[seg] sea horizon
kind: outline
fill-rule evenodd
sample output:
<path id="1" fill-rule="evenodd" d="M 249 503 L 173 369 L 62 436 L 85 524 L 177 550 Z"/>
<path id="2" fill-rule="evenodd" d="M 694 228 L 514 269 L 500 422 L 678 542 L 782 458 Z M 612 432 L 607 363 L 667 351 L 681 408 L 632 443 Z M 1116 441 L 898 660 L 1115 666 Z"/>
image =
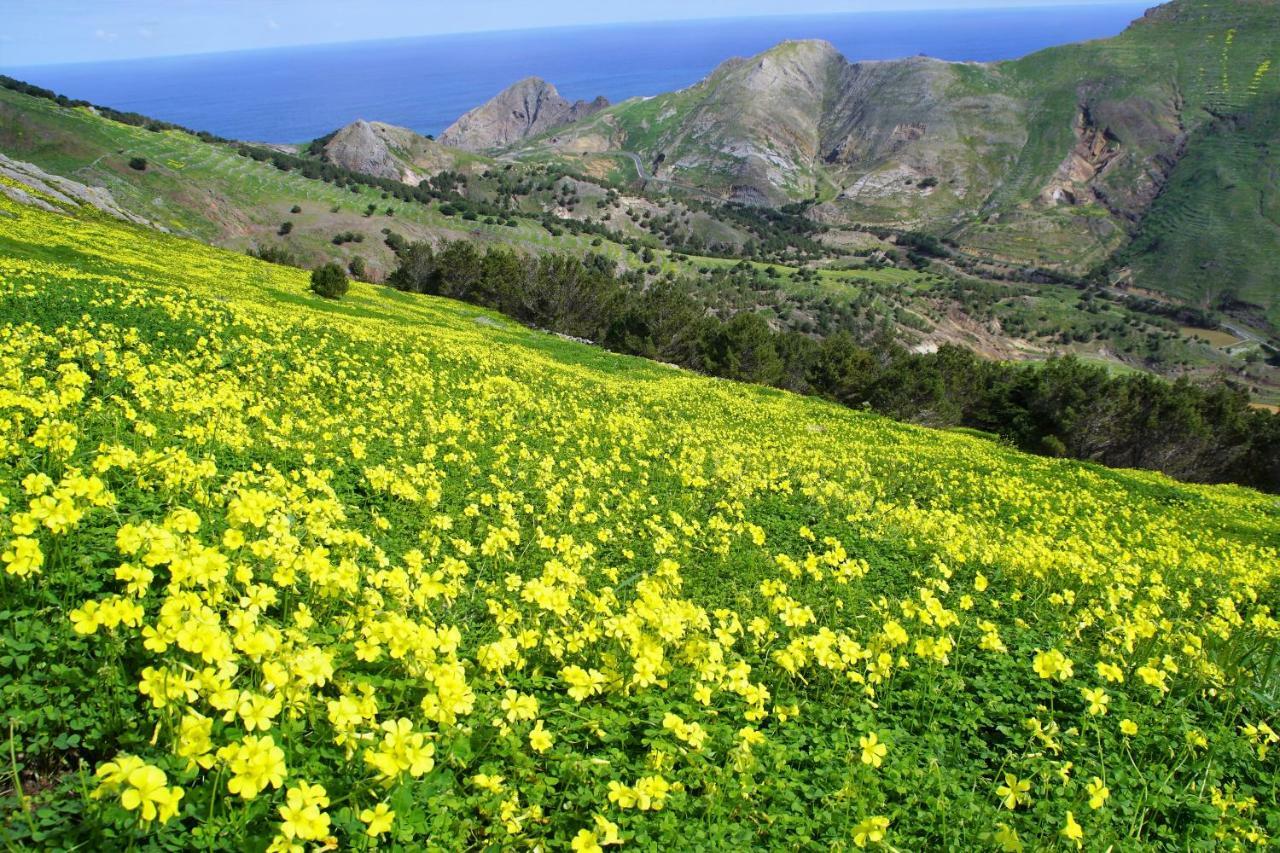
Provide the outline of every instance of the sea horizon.
<path id="1" fill-rule="evenodd" d="M 459 116 L 529 75 L 547 79 L 570 101 L 602 95 L 615 103 L 634 97 L 656 95 L 695 84 L 728 58 L 753 55 L 787 39 L 821 39 L 831 42 L 850 61 L 871 61 L 923 55 L 950 61 L 997 61 L 1013 59 L 1053 46 L 1116 35 L 1148 8 L 1147 2 L 1108 6 L 1065 4 L 1056 6 L 726 17 L 687 20 L 467 32 L 89 62 L 0 67 L 0 72 L 66 95 L 233 138 L 273 143 L 306 142 L 360 118 L 405 126 L 425 135 L 437 135 Z"/>

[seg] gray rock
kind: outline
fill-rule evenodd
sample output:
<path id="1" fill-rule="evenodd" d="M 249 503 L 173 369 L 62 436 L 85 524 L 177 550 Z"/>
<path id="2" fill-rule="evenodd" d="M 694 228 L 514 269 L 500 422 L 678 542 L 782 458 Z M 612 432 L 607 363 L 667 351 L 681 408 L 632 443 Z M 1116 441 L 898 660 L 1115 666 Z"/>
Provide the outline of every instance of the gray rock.
<path id="1" fill-rule="evenodd" d="M 587 117 L 609 107 L 609 102 L 601 96 L 590 102 L 580 101 L 572 103 L 562 97 L 553 85 L 534 76 L 516 83 L 483 105 L 470 111 L 460 118 L 440 136 L 440 142 L 445 145 L 472 151 L 478 151 L 503 148 L 528 137 L 536 136 Z"/>
<path id="2" fill-rule="evenodd" d="M 400 180 L 402 176 L 402 167 L 392 153 L 385 139 L 375 131 L 374 126 L 365 120 L 360 119 L 340 129 L 324 146 L 323 155 L 326 160 L 350 170 L 376 177 Z"/>
<path id="3" fill-rule="evenodd" d="M 340 129 L 324 145 L 321 156 L 328 161 L 351 170 L 376 177 L 392 179 L 415 185 L 425 178 L 444 170 L 458 168 L 456 153 L 441 144 L 409 129 L 379 122 L 369 122 L 361 119 Z"/>
<path id="4" fill-rule="evenodd" d="M 91 206 L 114 217 L 137 224 L 160 228 L 148 220 L 121 207 L 107 188 L 86 185 L 64 177 L 48 173 L 33 164 L 14 160 L 0 153 L 0 175 L 25 186 L 27 190 L 0 183 L 0 191 L 13 200 L 49 211 L 58 211 L 60 206 L 65 209 L 80 206 Z"/>

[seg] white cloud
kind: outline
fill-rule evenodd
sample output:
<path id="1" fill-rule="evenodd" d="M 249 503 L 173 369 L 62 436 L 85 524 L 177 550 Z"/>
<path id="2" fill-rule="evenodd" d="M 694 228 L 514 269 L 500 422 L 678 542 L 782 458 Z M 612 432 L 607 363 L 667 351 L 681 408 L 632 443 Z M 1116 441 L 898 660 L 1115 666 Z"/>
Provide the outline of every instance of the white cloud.
<path id="1" fill-rule="evenodd" d="M 102 29 L 97 29 L 94 34 L 95 39 L 111 42 L 118 39 L 118 33 L 113 32 Z"/>
<path id="2" fill-rule="evenodd" d="M 266 22 L 267 29 L 275 31 L 280 29 L 280 24 L 276 20 L 272 18 L 268 18 Z"/>

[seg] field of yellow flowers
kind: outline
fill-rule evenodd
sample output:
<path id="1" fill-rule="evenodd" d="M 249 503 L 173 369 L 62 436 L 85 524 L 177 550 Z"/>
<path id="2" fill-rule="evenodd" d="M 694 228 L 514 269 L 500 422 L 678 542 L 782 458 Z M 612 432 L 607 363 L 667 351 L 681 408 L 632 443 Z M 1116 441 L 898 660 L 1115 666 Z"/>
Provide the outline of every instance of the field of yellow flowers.
<path id="1" fill-rule="evenodd" d="M 306 274 L 83 214 L 55 215 L 0 201 L 0 739 L 5 739 L 0 838 L 14 848 L 308 850 L 318 849 L 841 850 L 1199 849 L 1265 846 L 1280 836 L 1280 550 L 1280 505 L 1274 497 L 1020 455 L 984 437 L 924 430 L 778 392 L 719 382 L 538 334 L 469 306 L 357 284 L 340 304 L 309 295 Z"/>

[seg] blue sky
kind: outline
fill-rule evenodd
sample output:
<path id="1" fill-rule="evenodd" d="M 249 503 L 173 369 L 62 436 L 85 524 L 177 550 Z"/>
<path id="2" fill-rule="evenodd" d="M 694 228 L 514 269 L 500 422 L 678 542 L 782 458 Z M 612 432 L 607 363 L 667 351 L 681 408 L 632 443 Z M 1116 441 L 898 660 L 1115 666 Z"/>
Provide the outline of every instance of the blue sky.
<path id="1" fill-rule="evenodd" d="M 753 15 L 822 13 L 939 8 L 956 9 L 1001 6 L 1085 5 L 1089 0 L 762 0 L 646 0 L 630 3 L 589 0 L 369 0 L 353 3 L 348 0 L 2 0 L 4 24 L 0 31 L 0 66 L 8 67 L 195 53 L 486 30 Z M 1092 0 L 1097 5 L 1113 0 Z"/>

